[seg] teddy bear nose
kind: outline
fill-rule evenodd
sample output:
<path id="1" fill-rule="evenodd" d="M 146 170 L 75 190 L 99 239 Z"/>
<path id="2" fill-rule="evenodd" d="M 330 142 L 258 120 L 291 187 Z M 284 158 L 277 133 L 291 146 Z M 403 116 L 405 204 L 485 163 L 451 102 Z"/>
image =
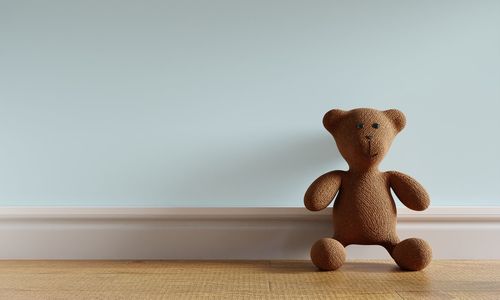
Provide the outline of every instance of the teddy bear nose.
<path id="1" fill-rule="evenodd" d="M 366 135 L 365 138 L 369 140 L 371 140 L 373 136 L 371 135 Z"/>

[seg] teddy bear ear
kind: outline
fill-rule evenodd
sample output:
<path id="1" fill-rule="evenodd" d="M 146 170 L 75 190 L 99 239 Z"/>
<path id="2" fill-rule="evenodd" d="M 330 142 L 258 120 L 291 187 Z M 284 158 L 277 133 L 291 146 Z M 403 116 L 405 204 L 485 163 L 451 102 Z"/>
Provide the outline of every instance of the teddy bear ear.
<path id="1" fill-rule="evenodd" d="M 331 132 L 332 132 L 345 115 L 348 112 L 338 109 L 332 109 L 325 114 L 323 118 L 323 124 L 326 129 Z"/>
<path id="2" fill-rule="evenodd" d="M 399 110 L 395 109 L 392 109 L 384 111 L 384 114 L 391 120 L 395 127 L 398 132 L 399 132 L 405 127 L 406 123 L 406 118 L 404 114 Z"/>

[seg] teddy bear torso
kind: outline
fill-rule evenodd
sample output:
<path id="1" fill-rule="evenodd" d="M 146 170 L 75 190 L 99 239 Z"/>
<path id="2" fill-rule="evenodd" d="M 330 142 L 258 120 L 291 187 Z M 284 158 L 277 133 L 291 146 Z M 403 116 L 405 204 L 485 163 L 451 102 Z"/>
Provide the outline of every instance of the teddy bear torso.
<path id="1" fill-rule="evenodd" d="M 359 173 L 347 171 L 342 174 L 340 189 L 334 204 L 333 211 L 334 238 L 341 242 L 345 246 L 351 244 L 373 244 L 387 246 L 395 244 L 399 241 L 396 231 L 396 210 L 395 203 L 390 192 L 388 173 L 376 171 Z"/>

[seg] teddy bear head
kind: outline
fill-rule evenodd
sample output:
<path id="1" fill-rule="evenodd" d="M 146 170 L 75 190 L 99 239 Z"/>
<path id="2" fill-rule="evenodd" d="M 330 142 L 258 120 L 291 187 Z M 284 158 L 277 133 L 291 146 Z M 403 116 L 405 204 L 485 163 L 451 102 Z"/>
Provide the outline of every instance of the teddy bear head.
<path id="1" fill-rule="evenodd" d="M 395 136 L 405 127 L 406 121 L 404 114 L 400 110 L 393 109 L 382 111 L 366 108 L 359 108 L 348 111 L 344 111 L 339 109 L 334 109 L 327 112 L 323 119 L 323 125 L 333 136 L 340 152 L 349 165 L 350 169 L 355 170 L 363 170 L 375 167 L 380 163 L 388 151 Z"/>

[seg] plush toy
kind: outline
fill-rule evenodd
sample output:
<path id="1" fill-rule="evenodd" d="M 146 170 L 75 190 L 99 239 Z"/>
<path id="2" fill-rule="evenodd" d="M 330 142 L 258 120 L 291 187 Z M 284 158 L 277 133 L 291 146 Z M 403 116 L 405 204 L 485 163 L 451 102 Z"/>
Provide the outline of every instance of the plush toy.
<path id="1" fill-rule="evenodd" d="M 333 223 L 334 233 L 333 238 L 324 238 L 317 241 L 311 248 L 311 260 L 320 270 L 337 270 L 345 261 L 345 247 L 352 244 L 373 245 L 383 246 L 389 253 L 401 269 L 414 271 L 423 269 L 430 263 L 432 254 L 430 246 L 423 239 L 411 238 L 400 241 L 396 231 L 396 206 L 390 191 L 391 188 L 403 204 L 412 210 L 423 211 L 431 204 L 428 194 L 418 182 L 409 176 L 396 171 L 380 172 L 378 166 L 389 149 L 394 138 L 405 126 L 406 122 L 405 116 L 401 111 L 394 109 L 383 111 L 365 108 L 360 108 L 348 111 L 333 109 L 326 113 L 323 119 L 323 125 L 333 135 L 340 153 L 349 164 L 349 170 L 345 171 L 338 170 L 329 172 L 316 179 L 306 191 L 304 201 L 306 208 L 313 211 L 323 210 L 335 199 L 333 210 Z"/>

